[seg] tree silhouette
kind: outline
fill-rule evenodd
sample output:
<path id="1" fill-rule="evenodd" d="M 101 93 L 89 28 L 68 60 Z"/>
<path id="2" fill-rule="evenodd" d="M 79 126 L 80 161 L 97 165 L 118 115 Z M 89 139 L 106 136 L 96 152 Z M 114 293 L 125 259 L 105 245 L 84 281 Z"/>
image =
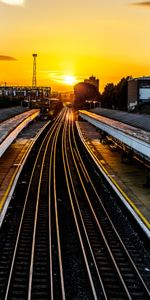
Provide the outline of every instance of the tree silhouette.
<path id="1" fill-rule="evenodd" d="M 109 83 L 105 86 L 104 91 L 101 96 L 101 101 L 102 107 L 113 109 L 123 110 L 127 110 L 127 95 L 128 81 L 129 77 L 125 77 L 127 78 L 122 78 L 117 85 L 112 84 L 114 83 Z"/>
<path id="2" fill-rule="evenodd" d="M 115 87 L 113 83 L 108 83 L 105 87 L 101 97 L 102 107 L 109 108 L 114 108 L 115 106 Z"/>
<path id="3" fill-rule="evenodd" d="M 80 82 L 74 86 L 74 106 L 77 108 L 81 108 L 86 107 L 86 101 L 89 100 L 99 100 L 100 95 L 95 86 L 91 84 L 84 82 Z"/>

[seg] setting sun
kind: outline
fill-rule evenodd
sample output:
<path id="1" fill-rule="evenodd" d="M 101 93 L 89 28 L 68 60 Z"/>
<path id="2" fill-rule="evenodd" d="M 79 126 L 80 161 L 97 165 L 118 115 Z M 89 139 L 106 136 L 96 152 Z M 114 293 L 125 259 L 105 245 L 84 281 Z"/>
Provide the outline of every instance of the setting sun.
<path id="1" fill-rule="evenodd" d="M 64 84 L 69 85 L 74 85 L 76 82 L 76 80 L 74 76 L 70 75 L 66 75 L 62 78 L 64 79 Z"/>

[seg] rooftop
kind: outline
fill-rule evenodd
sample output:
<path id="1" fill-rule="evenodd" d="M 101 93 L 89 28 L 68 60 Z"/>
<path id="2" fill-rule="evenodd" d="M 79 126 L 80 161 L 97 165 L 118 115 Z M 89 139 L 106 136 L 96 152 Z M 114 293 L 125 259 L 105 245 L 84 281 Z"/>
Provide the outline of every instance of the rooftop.
<path id="1" fill-rule="evenodd" d="M 130 77 L 128 80 L 128 81 L 135 80 L 150 80 L 150 76 L 144 76 L 140 77 L 134 78 Z"/>

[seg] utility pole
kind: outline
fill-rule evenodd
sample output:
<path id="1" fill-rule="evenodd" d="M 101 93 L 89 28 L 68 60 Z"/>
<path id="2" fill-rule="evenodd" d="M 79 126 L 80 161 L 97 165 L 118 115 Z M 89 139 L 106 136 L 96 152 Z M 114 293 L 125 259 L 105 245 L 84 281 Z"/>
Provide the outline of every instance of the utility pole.
<path id="1" fill-rule="evenodd" d="M 32 83 L 32 87 L 35 88 L 36 86 L 36 62 L 37 54 L 33 53 L 35 54 L 32 54 L 33 58 L 33 72 Z"/>

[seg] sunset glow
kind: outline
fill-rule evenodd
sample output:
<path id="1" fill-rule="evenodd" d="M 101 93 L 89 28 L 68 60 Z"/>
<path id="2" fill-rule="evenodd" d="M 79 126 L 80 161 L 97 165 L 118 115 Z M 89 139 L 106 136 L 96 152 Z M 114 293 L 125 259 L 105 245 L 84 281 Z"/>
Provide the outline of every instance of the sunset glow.
<path id="1" fill-rule="evenodd" d="M 76 80 L 74 76 L 70 75 L 65 75 L 64 78 L 64 83 L 67 85 L 71 85 L 71 86 L 75 84 L 76 82 Z"/>
<path id="2" fill-rule="evenodd" d="M 0 52 L 0 85 L 6 83 L 12 85 L 32 85 L 32 80 L 33 60 L 32 53 L 37 53 L 37 85 L 51 86 L 54 90 L 70 90 L 76 82 L 82 81 L 92 75 L 100 79 L 100 91 L 102 91 L 105 85 L 110 82 L 117 83 L 122 77 L 131 76 L 136 77 L 145 75 L 146 76 L 150 75 L 150 58 L 149 60 L 150 46 L 149 32 L 150 24 L 150 5 L 144 5 L 145 2 L 133 0 L 121 0 L 104 1 L 100 0 L 86 1 L 86 10 L 85 7 L 85 1 L 78 0 L 74 1 L 65 0 L 61 1 L 57 0 L 53 1 L 46 0 L 42 1 L 4 0 L 0 2 L 1 51 Z M 23 9 L 19 8 L 24 4 Z M 13 58 L 8 60 L 8 57 Z"/>

